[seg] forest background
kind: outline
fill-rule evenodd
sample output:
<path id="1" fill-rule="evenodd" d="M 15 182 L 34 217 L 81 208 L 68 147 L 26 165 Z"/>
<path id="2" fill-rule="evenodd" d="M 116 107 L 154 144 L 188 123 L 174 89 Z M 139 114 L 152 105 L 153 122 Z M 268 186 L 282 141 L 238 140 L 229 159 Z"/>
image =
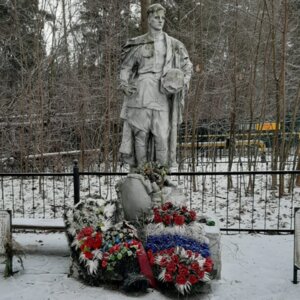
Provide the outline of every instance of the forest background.
<path id="1" fill-rule="evenodd" d="M 119 150 L 122 128 L 122 123 L 119 116 L 123 97 L 118 87 L 121 47 L 128 38 L 142 34 L 147 30 L 146 9 L 151 0 L 0 0 L 0 172 L 20 172 L 53 170 L 60 173 L 70 166 L 73 159 L 78 157 L 81 171 L 104 166 L 105 171 L 116 171 L 119 164 Z M 167 8 L 165 32 L 185 43 L 194 66 L 194 72 L 185 105 L 183 125 L 179 128 L 180 154 L 180 163 L 189 158 L 194 170 L 199 152 L 211 158 L 214 163 L 218 153 L 217 141 L 225 141 L 225 152 L 229 171 L 237 154 L 247 157 L 248 170 L 252 170 L 261 155 L 268 156 L 272 170 L 284 170 L 291 159 L 294 168 L 300 168 L 298 139 L 300 128 L 299 116 L 300 88 L 300 2 L 296 0 L 164 0 L 153 2 L 162 4 Z M 236 148 L 236 140 L 244 141 L 242 151 Z M 264 125 L 272 126 L 270 130 L 263 129 Z M 263 149 L 252 145 L 257 146 L 263 144 Z"/>

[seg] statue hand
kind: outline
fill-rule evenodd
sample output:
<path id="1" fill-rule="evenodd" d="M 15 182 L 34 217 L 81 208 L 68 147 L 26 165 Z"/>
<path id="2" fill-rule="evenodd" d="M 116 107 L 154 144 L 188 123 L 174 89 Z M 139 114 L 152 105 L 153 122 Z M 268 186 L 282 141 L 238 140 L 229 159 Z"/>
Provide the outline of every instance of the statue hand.
<path id="1" fill-rule="evenodd" d="M 121 88 L 126 96 L 131 96 L 135 94 L 137 90 L 137 88 L 133 85 L 127 85 L 125 86 L 125 85 L 121 87 Z"/>

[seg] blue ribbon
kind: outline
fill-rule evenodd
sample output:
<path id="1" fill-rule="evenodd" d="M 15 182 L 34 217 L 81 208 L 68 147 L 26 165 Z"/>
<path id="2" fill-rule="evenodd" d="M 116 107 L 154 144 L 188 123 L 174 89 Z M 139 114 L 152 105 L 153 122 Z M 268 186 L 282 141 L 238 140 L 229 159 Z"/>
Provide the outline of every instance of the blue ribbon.
<path id="1" fill-rule="evenodd" d="M 147 250 L 151 249 L 153 253 L 164 250 L 167 250 L 174 247 L 179 246 L 185 249 L 186 250 L 190 250 L 193 252 L 202 254 L 200 255 L 205 258 L 210 256 L 210 252 L 208 244 L 204 243 L 200 243 L 197 241 L 193 239 L 178 235 L 152 235 L 147 238 L 146 245 L 146 250 Z"/>

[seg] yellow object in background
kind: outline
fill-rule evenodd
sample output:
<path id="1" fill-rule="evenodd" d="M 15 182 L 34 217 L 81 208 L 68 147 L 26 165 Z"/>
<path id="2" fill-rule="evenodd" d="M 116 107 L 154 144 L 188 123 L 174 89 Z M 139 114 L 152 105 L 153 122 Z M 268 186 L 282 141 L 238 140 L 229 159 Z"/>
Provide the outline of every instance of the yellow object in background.
<path id="1" fill-rule="evenodd" d="M 256 130 L 265 131 L 269 131 L 273 130 L 280 129 L 280 124 L 278 124 L 274 122 L 266 122 L 264 123 L 259 123 L 255 125 Z"/>

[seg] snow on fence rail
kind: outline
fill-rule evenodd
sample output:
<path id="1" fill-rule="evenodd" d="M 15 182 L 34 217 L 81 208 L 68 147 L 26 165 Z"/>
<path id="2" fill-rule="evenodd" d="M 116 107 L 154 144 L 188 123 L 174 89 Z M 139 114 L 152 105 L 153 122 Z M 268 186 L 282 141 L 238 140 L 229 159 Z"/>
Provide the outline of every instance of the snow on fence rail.
<path id="1" fill-rule="evenodd" d="M 243 172 L 238 171 L 232 172 L 211 172 L 206 170 L 205 172 L 183 172 L 170 174 L 172 180 L 176 181 L 181 192 L 185 195 L 188 206 L 207 215 L 215 215 L 220 222 L 221 230 L 258 231 L 274 231 L 289 232 L 293 231 L 293 211 L 294 207 L 300 206 L 300 188 L 294 185 L 295 177 L 300 174 L 300 171 L 267 171 Z M 116 198 L 115 183 L 128 173 L 79 172 L 76 165 L 72 173 L 51 173 L 0 174 L 0 209 L 11 209 L 14 218 L 61 218 L 66 208 L 71 206 L 81 199 L 93 198 L 112 199 Z M 274 178 L 283 175 L 286 187 L 283 195 L 279 193 L 278 187 L 274 188 Z"/>

